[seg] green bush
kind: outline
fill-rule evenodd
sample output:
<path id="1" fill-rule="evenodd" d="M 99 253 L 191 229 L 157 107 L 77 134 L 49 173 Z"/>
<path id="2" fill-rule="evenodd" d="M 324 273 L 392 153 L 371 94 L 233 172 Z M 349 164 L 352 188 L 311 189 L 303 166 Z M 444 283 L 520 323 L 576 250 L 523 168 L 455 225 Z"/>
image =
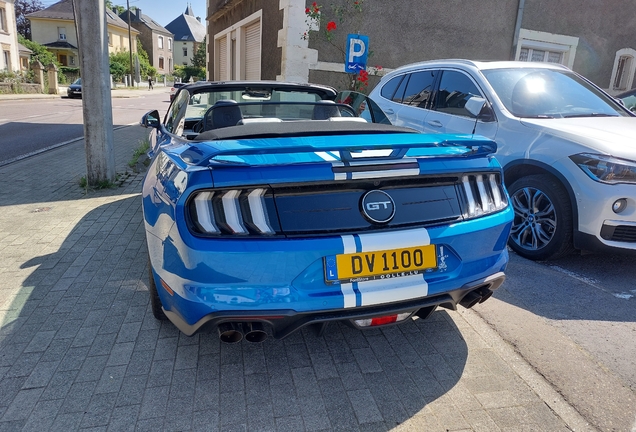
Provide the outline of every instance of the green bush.
<path id="1" fill-rule="evenodd" d="M 181 82 L 189 82 L 190 78 L 192 77 L 194 81 L 205 80 L 206 76 L 206 69 L 201 67 L 189 66 L 179 65 L 175 65 L 174 76 L 181 78 Z"/>

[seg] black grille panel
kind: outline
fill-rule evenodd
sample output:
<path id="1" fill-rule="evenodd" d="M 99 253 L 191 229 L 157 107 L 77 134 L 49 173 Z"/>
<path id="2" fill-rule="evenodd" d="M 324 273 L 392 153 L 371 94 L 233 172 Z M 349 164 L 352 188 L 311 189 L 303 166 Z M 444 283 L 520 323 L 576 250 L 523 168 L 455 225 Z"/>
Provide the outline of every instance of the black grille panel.
<path id="1" fill-rule="evenodd" d="M 606 240 L 612 241 L 623 242 L 628 242 L 632 243 L 636 242 L 636 226 L 622 225 L 615 226 L 611 225 L 603 225 L 601 232 L 601 237 Z"/>
<path id="2" fill-rule="evenodd" d="M 373 230 L 431 224 L 462 219 L 462 208 L 456 185 L 458 177 L 443 178 L 422 178 L 407 180 L 375 180 L 353 181 L 331 183 L 327 185 L 318 185 L 291 187 L 274 187 L 274 196 L 281 228 L 284 233 L 290 235 L 330 233 Z M 387 224 L 375 224 L 367 220 L 362 214 L 360 206 L 362 196 L 369 190 L 381 190 L 390 195 L 395 204 L 395 217 Z"/>

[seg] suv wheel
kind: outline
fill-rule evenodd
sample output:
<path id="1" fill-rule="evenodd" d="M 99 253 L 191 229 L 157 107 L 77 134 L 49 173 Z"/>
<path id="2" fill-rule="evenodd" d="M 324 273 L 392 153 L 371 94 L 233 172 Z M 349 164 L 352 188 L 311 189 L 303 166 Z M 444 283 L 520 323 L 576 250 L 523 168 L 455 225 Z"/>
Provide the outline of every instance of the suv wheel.
<path id="1" fill-rule="evenodd" d="M 536 260 L 556 259 L 572 252 L 572 214 L 570 202 L 567 192 L 561 184 L 549 175 L 530 175 L 517 180 L 508 189 L 515 214 L 508 244 L 517 254 L 529 259 Z"/>
<path id="2" fill-rule="evenodd" d="M 158 295 L 157 288 L 156 286 L 151 264 L 149 258 L 148 262 L 149 274 L 149 291 L 151 307 L 153 315 L 157 320 L 167 320 L 167 317 L 163 311 L 161 301 Z"/>

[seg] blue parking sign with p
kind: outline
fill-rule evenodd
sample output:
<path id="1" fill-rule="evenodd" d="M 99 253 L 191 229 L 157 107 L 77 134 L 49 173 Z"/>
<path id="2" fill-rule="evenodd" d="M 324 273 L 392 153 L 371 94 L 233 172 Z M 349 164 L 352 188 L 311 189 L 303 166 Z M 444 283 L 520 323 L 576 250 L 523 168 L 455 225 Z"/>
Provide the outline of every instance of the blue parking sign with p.
<path id="1" fill-rule="evenodd" d="M 354 74 L 366 69 L 368 52 L 369 40 L 368 36 L 356 34 L 349 34 L 347 38 L 345 72 Z"/>

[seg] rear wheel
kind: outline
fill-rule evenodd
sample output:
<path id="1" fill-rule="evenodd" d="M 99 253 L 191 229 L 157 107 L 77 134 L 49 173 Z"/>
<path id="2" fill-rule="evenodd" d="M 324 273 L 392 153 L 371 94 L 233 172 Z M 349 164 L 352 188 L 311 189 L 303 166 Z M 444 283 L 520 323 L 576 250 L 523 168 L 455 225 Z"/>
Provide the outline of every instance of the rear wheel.
<path id="1" fill-rule="evenodd" d="M 572 239 L 573 226 L 571 204 L 567 193 L 563 186 L 555 179 L 548 175 L 539 174 L 527 176 L 517 180 L 508 188 L 515 213 L 509 242 L 509 246 L 518 254 L 528 259 L 537 260 L 555 259 L 573 252 Z"/>
<path id="2" fill-rule="evenodd" d="M 149 290 L 150 300 L 153 316 L 158 320 L 167 320 L 167 317 L 163 311 L 161 301 L 158 294 L 150 260 L 148 260 L 149 276 Z"/>

